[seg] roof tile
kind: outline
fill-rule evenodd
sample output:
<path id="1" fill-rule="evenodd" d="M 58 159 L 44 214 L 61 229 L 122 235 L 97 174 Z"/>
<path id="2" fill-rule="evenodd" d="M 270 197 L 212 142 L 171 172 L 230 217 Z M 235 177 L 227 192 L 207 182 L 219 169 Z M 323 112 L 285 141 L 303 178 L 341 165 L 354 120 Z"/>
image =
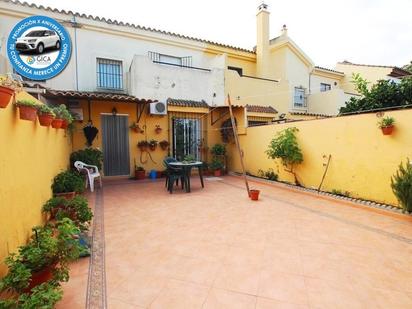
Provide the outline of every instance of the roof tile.
<path id="1" fill-rule="evenodd" d="M 256 113 L 278 113 L 278 111 L 274 108 L 271 106 L 250 105 L 249 105 L 246 105 L 246 108 L 247 112 Z"/>
<path id="2" fill-rule="evenodd" d="M 171 106 L 190 107 L 209 108 L 209 106 L 204 100 L 200 101 L 189 100 L 181 99 L 168 98 L 167 100 L 167 104 Z"/>

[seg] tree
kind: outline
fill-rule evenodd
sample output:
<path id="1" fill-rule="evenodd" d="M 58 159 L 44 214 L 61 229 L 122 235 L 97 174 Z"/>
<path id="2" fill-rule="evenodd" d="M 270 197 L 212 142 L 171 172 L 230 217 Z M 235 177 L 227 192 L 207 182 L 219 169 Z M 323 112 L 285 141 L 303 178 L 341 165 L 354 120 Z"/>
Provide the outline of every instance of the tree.
<path id="1" fill-rule="evenodd" d="M 303 156 L 300 148 L 298 144 L 297 139 L 295 134 L 299 131 L 296 127 L 291 127 L 277 133 L 276 137 L 272 139 L 266 151 L 267 157 L 273 159 L 280 158 L 285 168 L 285 171 L 292 173 L 294 177 L 296 184 L 300 184 L 297 179 L 296 174 L 294 169 L 296 164 L 299 164 L 303 162 Z"/>
<path id="2" fill-rule="evenodd" d="M 359 98 L 352 97 L 347 101 L 345 106 L 340 108 L 340 114 L 344 113 L 362 111 L 383 108 L 400 106 L 412 104 L 412 77 L 404 77 L 399 84 L 393 81 L 385 80 L 380 80 L 369 89 L 367 88 L 368 82 L 358 74 L 354 74 L 353 77 L 353 82 L 355 85 L 357 91 L 363 95 Z"/>
<path id="3" fill-rule="evenodd" d="M 410 61 L 410 63 L 403 66 L 402 68 L 407 71 L 411 72 L 412 75 L 412 61 Z"/>

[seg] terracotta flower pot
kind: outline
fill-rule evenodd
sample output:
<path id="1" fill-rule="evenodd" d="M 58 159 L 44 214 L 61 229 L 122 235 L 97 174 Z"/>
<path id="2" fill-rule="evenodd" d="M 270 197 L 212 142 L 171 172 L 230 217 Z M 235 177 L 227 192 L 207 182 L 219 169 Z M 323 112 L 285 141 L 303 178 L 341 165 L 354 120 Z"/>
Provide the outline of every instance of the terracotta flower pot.
<path id="1" fill-rule="evenodd" d="M 135 170 L 135 179 L 140 180 L 145 179 L 145 171 L 143 170 Z"/>
<path id="2" fill-rule="evenodd" d="M 35 107 L 27 106 L 19 106 L 20 119 L 24 120 L 35 121 L 35 119 L 36 121 L 37 111 Z"/>
<path id="3" fill-rule="evenodd" d="M 12 97 L 14 93 L 14 90 L 10 88 L 6 87 L 0 86 L 0 108 L 6 108 L 10 102 Z"/>
<path id="4" fill-rule="evenodd" d="M 57 129 L 61 128 L 63 121 L 64 120 L 55 118 L 54 120 L 53 118 L 51 125 L 53 128 Z"/>
<path id="5" fill-rule="evenodd" d="M 55 193 L 54 195 L 57 197 L 62 197 L 68 200 L 70 200 L 74 198 L 76 194 L 76 192 L 64 192 L 60 193 Z"/>
<path id="6" fill-rule="evenodd" d="M 220 177 L 222 174 L 221 170 L 219 169 L 214 171 L 214 176 L 216 177 Z"/>
<path id="7" fill-rule="evenodd" d="M 383 127 L 381 128 L 383 135 L 391 135 L 393 131 L 394 127 L 393 125 L 391 126 Z"/>
<path id="8" fill-rule="evenodd" d="M 160 134 L 162 132 L 162 128 L 156 128 L 155 131 L 156 134 Z"/>
<path id="9" fill-rule="evenodd" d="M 38 114 L 38 116 L 39 122 L 41 126 L 49 127 L 51 124 L 54 118 L 54 116 L 50 114 Z"/>
<path id="10" fill-rule="evenodd" d="M 259 198 L 260 190 L 255 190 L 253 189 L 249 191 L 249 195 L 251 199 L 252 200 L 257 201 Z"/>
<path id="11" fill-rule="evenodd" d="M 56 267 L 56 264 L 52 264 L 54 265 L 50 265 L 42 270 L 34 273 L 32 273 L 31 280 L 29 286 L 23 291 L 25 292 L 29 292 L 35 287 L 43 283 L 52 279 L 53 277 L 53 272 Z"/>
<path id="12" fill-rule="evenodd" d="M 157 145 L 149 145 L 149 149 L 152 151 L 155 151 L 157 147 Z"/>
<path id="13" fill-rule="evenodd" d="M 67 120 L 63 119 L 62 124 L 60 128 L 63 129 L 67 129 L 68 128 L 68 124 L 69 124 Z"/>

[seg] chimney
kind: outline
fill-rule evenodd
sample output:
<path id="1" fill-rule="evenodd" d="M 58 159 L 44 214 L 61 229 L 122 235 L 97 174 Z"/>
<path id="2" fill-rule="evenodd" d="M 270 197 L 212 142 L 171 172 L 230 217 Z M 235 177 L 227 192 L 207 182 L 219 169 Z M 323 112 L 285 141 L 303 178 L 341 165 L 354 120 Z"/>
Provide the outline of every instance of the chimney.
<path id="1" fill-rule="evenodd" d="M 268 10 L 268 5 L 263 2 L 258 6 L 257 19 L 257 43 L 256 47 L 257 61 L 257 75 L 260 77 L 268 77 L 268 70 L 269 48 L 269 18 L 270 14 Z"/>

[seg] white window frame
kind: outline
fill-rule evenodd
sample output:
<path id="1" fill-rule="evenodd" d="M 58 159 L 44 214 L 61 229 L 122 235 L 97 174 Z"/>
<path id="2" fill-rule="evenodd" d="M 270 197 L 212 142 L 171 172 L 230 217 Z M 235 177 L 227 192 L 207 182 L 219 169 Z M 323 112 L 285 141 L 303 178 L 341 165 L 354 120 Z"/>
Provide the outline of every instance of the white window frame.
<path id="1" fill-rule="evenodd" d="M 304 88 L 300 87 L 296 87 L 294 88 L 293 107 L 299 109 L 303 109 L 307 107 L 306 100 L 306 92 Z"/>
<path id="2" fill-rule="evenodd" d="M 326 92 L 331 90 L 332 88 L 331 84 L 325 83 L 320 83 L 320 92 Z"/>

